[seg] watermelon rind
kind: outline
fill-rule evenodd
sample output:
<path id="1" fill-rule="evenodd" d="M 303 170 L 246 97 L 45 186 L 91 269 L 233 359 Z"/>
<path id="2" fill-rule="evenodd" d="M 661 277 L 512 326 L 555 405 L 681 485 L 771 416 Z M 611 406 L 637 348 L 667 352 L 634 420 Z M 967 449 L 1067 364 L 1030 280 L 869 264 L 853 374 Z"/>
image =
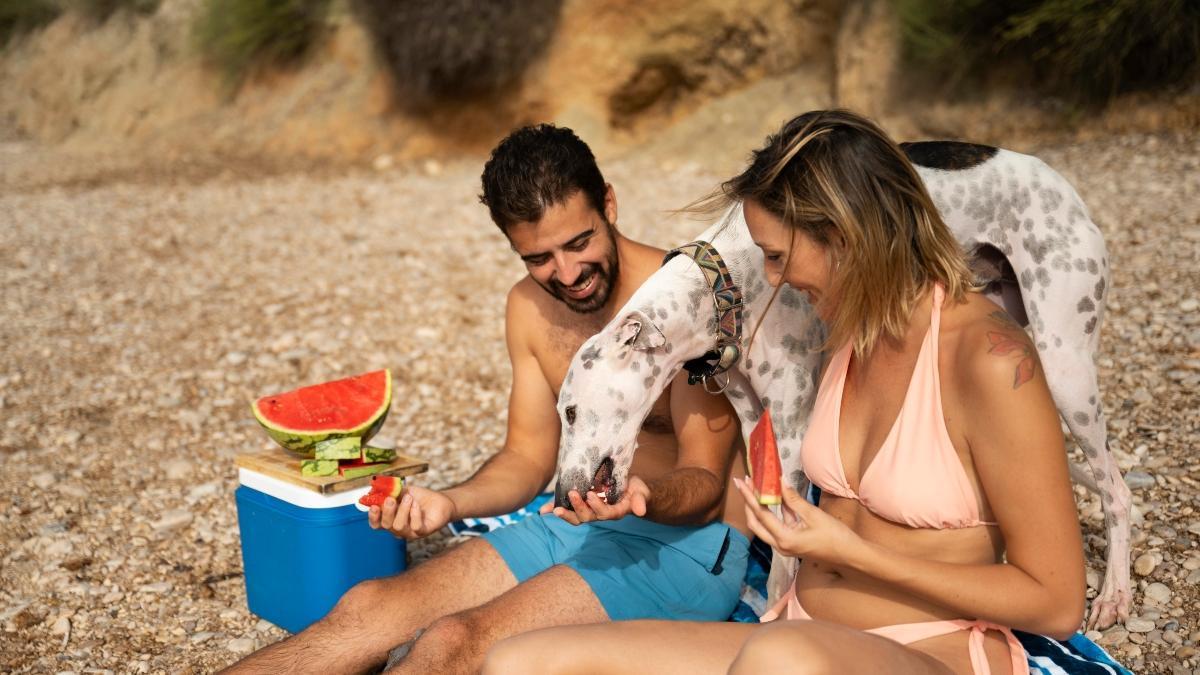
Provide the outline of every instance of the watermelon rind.
<path id="1" fill-rule="evenodd" d="M 317 460 L 358 460 L 361 455 L 361 439 L 357 437 L 341 437 L 328 439 L 314 445 L 314 455 Z"/>
<path id="2" fill-rule="evenodd" d="M 354 428 L 327 430 L 316 432 L 286 428 L 268 421 L 260 412 L 257 400 L 251 403 L 252 412 L 259 423 L 273 440 L 286 449 L 306 457 L 314 457 L 314 445 L 326 440 L 350 437 L 358 438 L 362 444 L 372 438 L 383 426 L 387 418 L 393 393 L 393 385 L 390 369 L 385 369 L 385 395 L 379 408 L 362 424 Z"/>
<path id="3" fill-rule="evenodd" d="M 379 473 L 389 468 L 390 463 L 386 462 L 362 464 L 348 466 L 344 465 L 339 467 L 338 472 L 344 479 L 350 479 Z"/>
<path id="4" fill-rule="evenodd" d="M 394 449 L 379 448 L 363 444 L 361 456 L 362 461 L 367 463 L 376 462 L 390 462 L 394 461 L 396 457 L 396 453 Z"/>
<path id="5" fill-rule="evenodd" d="M 330 476 L 335 475 L 338 471 L 338 462 L 334 460 L 310 459 L 301 460 L 301 476 Z"/>

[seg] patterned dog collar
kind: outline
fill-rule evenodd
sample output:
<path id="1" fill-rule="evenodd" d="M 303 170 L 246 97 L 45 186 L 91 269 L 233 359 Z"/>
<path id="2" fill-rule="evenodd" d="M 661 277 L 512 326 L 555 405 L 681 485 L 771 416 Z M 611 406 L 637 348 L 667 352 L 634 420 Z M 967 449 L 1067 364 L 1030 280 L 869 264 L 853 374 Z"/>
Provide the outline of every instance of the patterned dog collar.
<path id="1" fill-rule="evenodd" d="M 664 264 L 677 255 L 683 254 L 692 259 L 699 267 L 711 288 L 715 309 L 717 330 L 715 348 L 697 358 L 684 362 L 684 368 L 689 372 L 688 383 L 693 384 L 703 382 L 706 390 L 712 393 L 720 393 L 728 383 L 718 383 L 719 388 L 715 391 L 708 388 L 708 381 L 726 372 L 736 364 L 741 355 L 741 337 L 743 321 L 743 302 L 741 289 L 735 284 L 726 265 L 716 249 L 707 241 L 695 241 L 669 251 L 664 259 Z"/>

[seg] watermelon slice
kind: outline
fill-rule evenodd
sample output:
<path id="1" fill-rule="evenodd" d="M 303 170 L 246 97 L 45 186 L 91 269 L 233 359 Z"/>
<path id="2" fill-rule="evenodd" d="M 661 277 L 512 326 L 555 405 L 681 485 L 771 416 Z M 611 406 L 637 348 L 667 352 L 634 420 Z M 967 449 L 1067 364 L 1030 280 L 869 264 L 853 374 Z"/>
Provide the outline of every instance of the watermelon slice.
<path id="1" fill-rule="evenodd" d="M 366 506 L 382 506 L 385 500 L 389 497 L 398 499 L 402 491 L 404 483 L 403 477 L 391 476 L 373 476 L 370 491 L 358 500 L 359 504 Z"/>
<path id="2" fill-rule="evenodd" d="M 356 460 L 348 462 L 341 462 L 337 468 L 337 473 L 346 479 L 351 479 L 374 474 L 383 471 L 391 466 L 391 462 L 365 462 L 357 458 Z"/>
<path id="3" fill-rule="evenodd" d="M 749 453 L 749 474 L 759 503 L 763 505 L 773 505 L 780 504 L 782 500 L 782 487 L 781 466 L 769 411 L 765 410 L 750 436 Z"/>
<path id="4" fill-rule="evenodd" d="M 325 440 L 353 437 L 363 442 L 371 438 L 383 425 L 390 405 L 392 393 L 392 380 L 389 370 L 384 369 L 336 381 L 305 387 L 284 393 L 261 398 L 252 406 L 255 417 L 273 439 L 285 448 L 312 457 L 315 444 Z"/>

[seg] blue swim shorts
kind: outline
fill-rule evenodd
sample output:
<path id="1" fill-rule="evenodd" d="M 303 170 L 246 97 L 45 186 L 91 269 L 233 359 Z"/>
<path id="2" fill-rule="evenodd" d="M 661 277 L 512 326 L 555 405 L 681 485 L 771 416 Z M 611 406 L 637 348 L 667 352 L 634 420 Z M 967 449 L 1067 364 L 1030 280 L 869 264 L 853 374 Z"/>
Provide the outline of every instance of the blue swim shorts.
<path id="1" fill-rule="evenodd" d="M 701 527 L 668 526 L 631 515 L 617 521 L 601 521 L 574 526 L 551 514 L 530 516 L 516 523 L 482 535 L 497 550 L 520 583 L 555 565 L 565 565 L 579 573 L 600 601 L 611 620 L 654 619 L 720 621 L 728 618 L 737 604 L 747 565 L 749 542 L 739 531 L 717 521 Z"/>

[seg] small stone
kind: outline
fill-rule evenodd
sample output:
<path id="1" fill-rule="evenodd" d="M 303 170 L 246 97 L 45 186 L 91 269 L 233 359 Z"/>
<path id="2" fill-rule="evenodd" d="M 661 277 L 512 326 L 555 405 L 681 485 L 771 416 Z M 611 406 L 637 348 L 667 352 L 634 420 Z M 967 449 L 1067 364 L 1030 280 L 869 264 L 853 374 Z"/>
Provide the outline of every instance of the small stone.
<path id="1" fill-rule="evenodd" d="M 227 364 L 234 367 L 239 366 L 246 362 L 248 356 L 242 352 L 234 351 L 225 355 L 224 359 Z"/>
<path id="2" fill-rule="evenodd" d="M 1194 557 L 1188 557 L 1182 564 L 1183 568 L 1188 571 L 1192 571 L 1200 568 L 1200 558 Z"/>
<path id="3" fill-rule="evenodd" d="M 1155 480 L 1151 475 L 1140 471 L 1130 471 L 1125 474 L 1124 479 L 1130 490 L 1139 490 L 1151 487 L 1155 485 Z"/>
<path id="4" fill-rule="evenodd" d="M 156 583 L 145 584 L 137 588 L 138 592 L 157 594 L 164 594 L 169 592 L 173 589 L 173 585 L 169 582 L 154 582 Z"/>
<path id="5" fill-rule="evenodd" d="M 1125 657 L 1129 659 L 1135 659 L 1141 657 L 1142 653 L 1142 648 L 1136 644 L 1129 644 L 1124 647 L 1123 652 Z"/>
<path id="6" fill-rule="evenodd" d="M 215 632 L 200 632 L 192 634 L 189 638 L 189 641 L 193 644 L 201 644 L 211 639 L 217 635 Z"/>
<path id="7" fill-rule="evenodd" d="M 54 483 L 56 479 L 52 473 L 47 471 L 36 473 L 32 478 L 32 482 L 36 487 L 43 490 L 49 489 Z"/>
<path id="8" fill-rule="evenodd" d="M 264 633 L 269 631 L 274 628 L 274 624 L 264 619 L 260 619 L 255 626 L 255 630 L 260 633 Z"/>
<path id="9" fill-rule="evenodd" d="M 61 616 L 55 621 L 51 627 L 51 634 L 58 636 L 69 634 L 71 628 L 70 619 L 66 616 Z"/>
<path id="10" fill-rule="evenodd" d="M 1180 303 L 1179 306 L 1180 311 L 1185 312 L 1193 312 L 1200 308 L 1200 301 L 1194 298 L 1189 298 Z"/>
<path id="11" fill-rule="evenodd" d="M 251 653 L 256 647 L 256 641 L 251 638 L 237 638 L 229 641 L 226 645 L 226 649 L 231 652 L 238 655 L 243 655 Z"/>
<path id="12" fill-rule="evenodd" d="M 1181 636 L 1176 632 L 1172 630 L 1167 630 L 1162 633 L 1162 640 L 1168 644 L 1177 645 L 1182 644 L 1183 640 Z"/>
<path id="13" fill-rule="evenodd" d="M 1155 629 L 1154 621 L 1141 618 L 1131 618 L 1125 622 L 1125 628 L 1131 633 L 1147 633 Z"/>
<path id="14" fill-rule="evenodd" d="M 1115 626 L 1104 632 L 1101 638 L 1096 643 L 1107 646 L 1119 646 L 1123 644 L 1128 640 L 1129 632 L 1120 626 Z"/>
<path id="15" fill-rule="evenodd" d="M 1170 601 L 1172 594 L 1171 590 L 1164 584 L 1156 582 L 1148 585 L 1144 591 L 1144 595 L 1145 599 L 1154 603 L 1160 606 L 1166 605 Z"/>
<path id="16" fill-rule="evenodd" d="M 175 458 L 166 461 L 163 465 L 166 477 L 170 480 L 183 480 L 192 476 L 194 472 L 193 464 L 188 460 L 180 458 Z"/>
<path id="17" fill-rule="evenodd" d="M 1200 569 L 1197 569 L 1190 572 L 1185 580 L 1186 583 L 1194 585 L 1196 584 L 1200 584 Z"/>
<path id="18" fill-rule="evenodd" d="M 1147 576 L 1152 573 L 1159 563 L 1161 558 L 1152 553 L 1145 553 L 1137 557 L 1134 563 L 1133 568 L 1136 574 L 1140 576 Z"/>
<path id="19" fill-rule="evenodd" d="M 192 522 L 194 516 L 191 511 L 182 509 L 178 509 L 166 512 L 151 526 L 155 531 L 160 534 L 168 533 L 183 528 Z"/>
<path id="20" fill-rule="evenodd" d="M 1197 653 L 1197 648 L 1190 646 L 1183 646 L 1175 651 L 1175 656 L 1180 659 L 1186 659 L 1194 657 Z"/>
<path id="21" fill-rule="evenodd" d="M 392 156 L 388 154 L 383 154 L 376 156 L 372 163 L 372 167 L 377 171 L 383 172 L 391 169 L 394 165 L 394 160 Z"/>

